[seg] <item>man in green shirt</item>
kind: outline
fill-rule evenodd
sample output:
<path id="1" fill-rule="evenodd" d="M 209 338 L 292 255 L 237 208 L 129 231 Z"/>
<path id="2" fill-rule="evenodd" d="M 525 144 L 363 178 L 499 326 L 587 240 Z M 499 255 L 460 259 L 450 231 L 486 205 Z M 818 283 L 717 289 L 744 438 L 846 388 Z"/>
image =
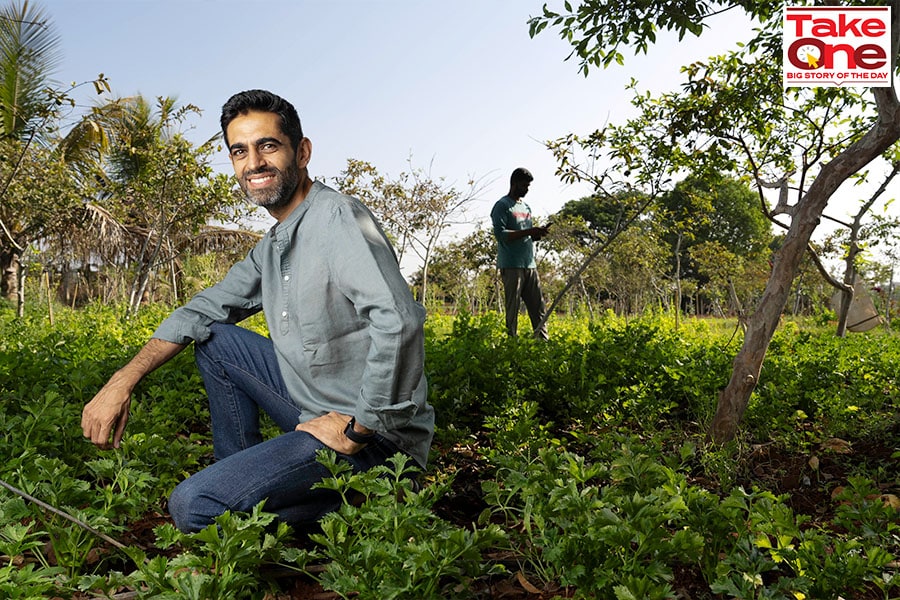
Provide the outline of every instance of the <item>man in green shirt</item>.
<path id="1" fill-rule="evenodd" d="M 526 168 L 515 168 L 511 175 L 509 192 L 494 205 L 491 214 L 493 229 L 498 245 L 498 262 L 505 293 L 506 326 L 508 335 L 514 338 L 517 334 L 518 316 L 520 300 L 524 302 L 534 329 L 534 336 L 539 339 L 548 339 L 546 324 L 542 324 L 546 311 L 534 258 L 534 243 L 548 233 L 548 227 L 533 227 L 531 208 L 521 199 L 528 193 L 533 176 Z"/>

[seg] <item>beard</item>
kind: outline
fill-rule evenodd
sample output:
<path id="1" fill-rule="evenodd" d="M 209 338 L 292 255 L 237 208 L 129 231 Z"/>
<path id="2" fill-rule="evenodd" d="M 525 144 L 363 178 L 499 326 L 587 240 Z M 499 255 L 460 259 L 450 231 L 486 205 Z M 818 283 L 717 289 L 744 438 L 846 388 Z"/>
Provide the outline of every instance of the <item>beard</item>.
<path id="1" fill-rule="evenodd" d="M 239 180 L 239 184 L 244 193 L 251 202 L 262 208 L 273 209 L 281 208 L 289 204 L 299 184 L 300 178 L 299 168 L 293 160 L 283 172 L 275 167 L 260 169 L 247 173 Z M 258 190 L 250 189 L 247 178 L 261 174 L 275 175 L 276 180 L 274 185 L 266 189 Z"/>

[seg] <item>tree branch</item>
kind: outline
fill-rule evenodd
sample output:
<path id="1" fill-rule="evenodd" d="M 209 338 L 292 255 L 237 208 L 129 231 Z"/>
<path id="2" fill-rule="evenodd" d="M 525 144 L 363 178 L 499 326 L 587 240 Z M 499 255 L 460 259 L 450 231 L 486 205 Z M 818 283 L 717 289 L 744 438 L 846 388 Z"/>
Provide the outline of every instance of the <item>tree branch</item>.
<path id="1" fill-rule="evenodd" d="M 75 524 L 105 541 L 115 547 L 121 550 L 127 550 L 126 546 L 64 511 L 56 508 L 36 498 L 0 479 L 0 486 L 34 504 Z"/>

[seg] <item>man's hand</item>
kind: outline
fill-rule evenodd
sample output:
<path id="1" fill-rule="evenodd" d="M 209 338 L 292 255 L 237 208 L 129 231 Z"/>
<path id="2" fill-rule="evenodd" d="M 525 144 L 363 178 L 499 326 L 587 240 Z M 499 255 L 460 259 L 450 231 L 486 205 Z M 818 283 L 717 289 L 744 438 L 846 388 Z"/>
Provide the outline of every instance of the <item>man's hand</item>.
<path id="1" fill-rule="evenodd" d="M 118 382 L 115 377 L 105 385 L 83 409 L 81 424 L 84 436 L 101 449 L 119 448 L 129 417 L 131 388 Z M 112 443 L 109 442 L 112 435 Z"/>
<path id="2" fill-rule="evenodd" d="M 549 233 L 549 225 L 544 227 L 534 227 L 529 230 L 531 238 L 535 241 L 539 241 L 541 239 Z"/>
<path id="3" fill-rule="evenodd" d="M 187 344 L 178 344 L 154 338 L 148 341 L 126 366 L 115 373 L 107 383 L 84 408 L 81 423 L 84 437 L 88 438 L 101 449 L 119 448 L 128 420 L 132 391 L 141 379 L 185 348 Z"/>
<path id="4" fill-rule="evenodd" d="M 354 454 L 366 446 L 355 442 L 344 436 L 344 431 L 351 417 L 333 411 L 297 425 L 295 429 L 299 431 L 305 431 L 336 452 L 349 455 Z"/>

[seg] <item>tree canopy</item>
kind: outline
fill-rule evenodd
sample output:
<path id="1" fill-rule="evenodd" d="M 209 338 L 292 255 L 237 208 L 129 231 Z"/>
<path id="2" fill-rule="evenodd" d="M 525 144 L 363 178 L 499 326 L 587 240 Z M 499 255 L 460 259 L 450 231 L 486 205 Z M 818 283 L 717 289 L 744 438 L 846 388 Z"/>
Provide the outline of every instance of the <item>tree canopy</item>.
<path id="1" fill-rule="evenodd" d="M 545 6 L 542 14 L 530 20 L 532 36 L 552 26 L 573 46 L 572 56 L 580 57 L 579 69 L 587 75 L 591 66 L 604 66 L 624 60 L 619 49 L 627 46 L 647 53 L 657 30 L 673 30 L 680 36 L 703 33 L 705 19 L 721 10 L 742 9 L 761 23 L 753 40 L 730 53 L 686 66 L 683 90 L 655 96 L 635 92 L 634 104 L 640 113 L 624 127 L 607 127 L 586 138 L 570 135 L 549 146 L 558 153 L 561 172 L 574 172 L 569 154 L 557 152 L 575 142 L 592 157 L 604 153 L 629 169 L 639 169 L 647 174 L 631 178 L 637 181 L 661 181 L 660 169 L 669 174 L 686 169 L 696 172 L 728 172 L 753 180 L 761 200 L 770 186 L 782 192 L 769 218 L 781 215 L 790 220 L 782 246 L 775 253 L 768 283 L 750 319 L 742 348 L 735 359 L 731 381 L 719 398 L 717 413 L 710 427 L 710 436 L 719 442 L 732 439 L 757 382 L 765 353 L 812 235 L 832 194 L 852 175 L 883 156 L 900 137 L 900 102 L 893 87 L 872 89 L 870 93 L 859 93 L 846 88 L 782 88 L 780 34 L 783 2 L 669 2 L 583 0 L 574 5 L 566 0 L 562 13 Z M 892 56 L 896 58 L 900 36 L 900 1 L 892 5 Z M 609 134 L 629 130 L 635 134 L 630 138 Z"/>

